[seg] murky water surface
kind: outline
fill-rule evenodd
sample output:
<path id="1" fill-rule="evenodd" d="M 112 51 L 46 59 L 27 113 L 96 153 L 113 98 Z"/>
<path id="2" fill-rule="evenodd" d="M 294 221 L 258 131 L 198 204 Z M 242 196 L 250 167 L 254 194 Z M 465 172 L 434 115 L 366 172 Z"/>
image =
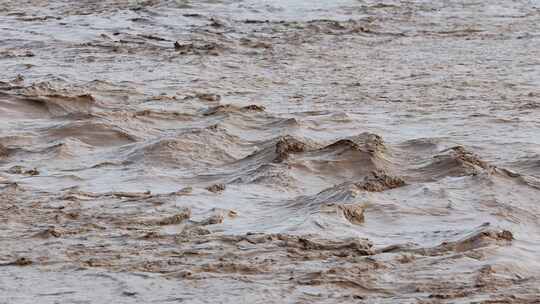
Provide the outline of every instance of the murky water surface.
<path id="1" fill-rule="evenodd" d="M 303 1 L 176 1 L 168 0 L 134 1 L 0 0 L 0 303 L 365 303 L 538 303 L 540 296 L 540 1 Z"/>

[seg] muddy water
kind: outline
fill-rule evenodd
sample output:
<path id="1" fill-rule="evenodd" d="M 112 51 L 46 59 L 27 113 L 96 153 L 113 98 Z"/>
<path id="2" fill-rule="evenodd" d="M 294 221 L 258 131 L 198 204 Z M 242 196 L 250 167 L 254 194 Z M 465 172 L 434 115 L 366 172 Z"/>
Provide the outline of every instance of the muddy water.
<path id="1" fill-rule="evenodd" d="M 540 297 L 540 2 L 536 1 L 195 1 L 133 1 L 1 0 L 0 13 L 0 303 L 353 303 L 538 303 Z"/>

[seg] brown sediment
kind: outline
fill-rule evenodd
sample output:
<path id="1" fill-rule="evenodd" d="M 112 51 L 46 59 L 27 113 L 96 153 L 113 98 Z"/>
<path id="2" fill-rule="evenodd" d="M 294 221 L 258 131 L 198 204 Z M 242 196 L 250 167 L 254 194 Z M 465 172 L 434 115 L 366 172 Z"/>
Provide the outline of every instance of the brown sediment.
<path id="1" fill-rule="evenodd" d="M 390 176 L 385 172 L 381 170 L 377 171 L 372 171 L 370 175 L 365 177 L 363 181 L 359 183 L 355 183 L 355 186 L 362 190 L 373 192 L 379 192 L 387 190 L 405 186 L 406 184 L 404 180 L 398 177 Z"/>
<path id="2" fill-rule="evenodd" d="M 469 235 L 461 239 L 454 241 L 446 241 L 437 246 L 429 248 L 413 248 L 406 246 L 395 245 L 379 249 L 380 252 L 407 252 L 424 255 L 433 256 L 441 255 L 450 252 L 462 253 L 490 246 L 509 246 L 514 240 L 513 234 L 507 230 L 497 230 L 486 227 L 490 225 L 484 225 L 484 226 L 473 232 Z"/>
<path id="3" fill-rule="evenodd" d="M 2 300 L 11 304 L 27 299 L 56 302 L 99 302 L 104 294 L 110 302 L 119 302 L 320 303 L 536 303 L 539 293 L 540 267 L 535 258 L 540 245 L 539 206 L 540 175 L 538 93 L 538 10 L 530 1 L 490 0 L 489 9 L 469 1 L 388 1 L 376 4 L 353 0 L 333 1 L 134 1 L 28 1 L 4 0 L 0 9 L 0 69 L 0 255 Z"/>
<path id="4" fill-rule="evenodd" d="M 466 163 L 474 165 L 479 167 L 483 169 L 487 169 L 490 167 L 489 166 L 486 162 L 482 160 L 476 155 L 466 150 L 465 149 L 465 148 L 461 146 L 457 146 L 450 149 L 454 152 L 454 157 L 464 163 Z"/>
<path id="5" fill-rule="evenodd" d="M 28 50 L 24 51 L 25 50 L 0 50 L 0 58 L 8 58 L 27 57 L 34 57 L 35 55 L 32 51 Z"/>
<path id="6" fill-rule="evenodd" d="M 339 209 L 340 209 L 347 220 L 354 224 L 359 224 L 363 223 L 365 219 L 364 217 L 364 213 L 365 209 L 363 205 L 357 204 L 344 204 L 340 205 L 337 205 Z"/>
<path id="7" fill-rule="evenodd" d="M 27 266 L 32 264 L 33 262 L 29 259 L 24 257 L 20 257 L 22 258 L 19 258 L 15 261 L 13 263 L 14 265 L 19 266 Z"/>
<path id="8" fill-rule="evenodd" d="M 254 105 L 250 105 L 242 107 L 238 107 L 230 104 L 225 104 L 227 105 L 221 105 L 209 108 L 209 109 L 204 112 L 204 115 L 207 116 L 224 113 L 245 112 L 262 112 L 266 109 L 265 108 L 264 106 Z"/>
<path id="9" fill-rule="evenodd" d="M 191 217 L 191 210 L 186 208 L 185 209 L 180 212 L 179 212 L 174 215 L 170 216 L 160 219 L 156 220 L 155 223 L 162 226 L 169 225 L 173 225 L 181 223 Z"/>
<path id="10" fill-rule="evenodd" d="M 218 56 L 225 49 L 222 45 L 215 43 L 211 42 L 203 43 L 181 43 L 177 40 L 174 44 L 174 47 L 177 52 L 182 55 L 207 55 Z"/>
<path id="11" fill-rule="evenodd" d="M 350 250 L 356 254 L 363 255 L 372 255 L 372 244 L 368 240 L 360 239 L 355 239 L 340 241 L 336 241 L 320 239 L 313 239 L 304 237 L 300 237 L 285 235 L 277 235 L 277 238 L 282 241 L 286 247 L 301 249 L 306 250 L 319 250 L 323 251 L 334 250 Z"/>
<path id="12" fill-rule="evenodd" d="M 9 155 L 10 154 L 8 148 L 7 148 L 1 144 L 0 145 L 0 159 L 5 158 L 7 158 Z"/>
<path id="13" fill-rule="evenodd" d="M 242 107 L 242 110 L 257 112 L 263 112 L 266 108 L 264 106 L 258 105 L 247 105 L 249 106 Z"/>
<path id="14" fill-rule="evenodd" d="M 277 142 L 275 146 L 275 151 L 277 155 L 275 162 L 281 162 L 287 159 L 289 156 L 291 154 L 304 152 L 306 149 L 306 144 L 290 136 L 281 137 Z"/>
<path id="15" fill-rule="evenodd" d="M 21 257 L 12 262 L 2 263 L 0 263 L 0 266 L 28 266 L 33 264 L 32 260 L 29 259 L 25 257 Z"/>
<path id="16" fill-rule="evenodd" d="M 354 150 L 368 153 L 374 156 L 377 156 L 377 154 L 384 154 L 387 150 L 383 139 L 379 135 L 370 133 L 361 133 L 359 135 L 339 140 L 329 145 L 321 150 L 331 150 L 346 147 L 354 151 Z"/>
<path id="17" fill-rule="evenodd" d="M 320 206 L 320 211 L 325 214 L 336 214 L 343 217 L 352 224 L 359 225 L 364 223 L 365 219 L 364 213 L 366 208 L 366 204 L 352 203 L 339 204 L 333 203 L 327 203 Z"/>
<path id="18" fill-rule="evenodd" d="M 272 49 L 273 47 L 271 43 L 269 43 L 258 41 L 254 41 L 250 39 L 246 38 L 242 38 L 240 42 L 241 42 L 242 45 L 250 48 L 259 49 Z"/>
<path id="19" fill-rule="evenodd" d="M 213 215 L 199 223 L 199 224 L 204 226 L 209 225 L 221 224 L 224 220 L 224 216 L 221 214 L 217 214 Z"/>
<path id="20" fill-rule="evenodd" d="M 40 174 L 38 170 L 34 168 L 32 169 L 28 169 L 21 166 L 13 166 L 7 170 L 8 173 L 13 174 L 29 175 L 32 176 L 38 175 Z"/>
<path id="21" fill-rule="evenodd" d="M 497 230 L 483 230 L 485 231 L 480 231 L 464 239 L 458 241 L 452 242 L 447 242 L 443 243 L 439 246 L 432 249 L 433 250 L 428 250 L 428 254 L 433 254 L 433 252 L 444 251 L 452 251 L 461 252 L 466 251 L 485 246 L 495 243 L 499 244 L 510 244 L 514 240 L 513 236 L 511 232 L 507 230 L 495 231 Z"/>
<path id="22" fill-rule="evenodd" d="M 225 184 L 214 184 L 214 185 L 207 187 L 206 190 L 207 190 L 214 193 L 218 193 L 224 191 L 226 188 Z"/>

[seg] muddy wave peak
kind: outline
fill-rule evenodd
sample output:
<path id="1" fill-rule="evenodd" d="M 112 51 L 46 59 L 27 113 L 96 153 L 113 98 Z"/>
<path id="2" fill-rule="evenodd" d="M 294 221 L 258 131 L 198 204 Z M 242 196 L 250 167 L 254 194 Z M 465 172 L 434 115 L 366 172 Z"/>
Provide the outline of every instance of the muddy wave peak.
<path id="1" fill-rule="evenodd" d="M 21 102 L 31 103 L 32 102 L 41 107 L 43 107 L 53 116 L 61 116 L 71 114 L 90 114 L 97 103 L 93 95 L 86 93 L 77 92 L 77 90 L 59 89 L 55 88 L 52 84 L 45 82 L 40 83 L 36 83 L 18 90 L 12 90 L 8 93 L 13 97 L 15 97 Z"/>

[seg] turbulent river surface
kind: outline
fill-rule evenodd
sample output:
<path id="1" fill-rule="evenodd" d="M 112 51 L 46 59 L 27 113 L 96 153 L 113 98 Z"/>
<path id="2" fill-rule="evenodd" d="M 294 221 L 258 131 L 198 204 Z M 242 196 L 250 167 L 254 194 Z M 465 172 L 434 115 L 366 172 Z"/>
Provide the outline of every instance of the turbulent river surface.
<path id="1" fill-rule="evenodd" d="M 540 1 L 510 0 L 471 1 L 247 0 L 242 1 L 0 0 L 0 303 L 540 303 Z"/>

